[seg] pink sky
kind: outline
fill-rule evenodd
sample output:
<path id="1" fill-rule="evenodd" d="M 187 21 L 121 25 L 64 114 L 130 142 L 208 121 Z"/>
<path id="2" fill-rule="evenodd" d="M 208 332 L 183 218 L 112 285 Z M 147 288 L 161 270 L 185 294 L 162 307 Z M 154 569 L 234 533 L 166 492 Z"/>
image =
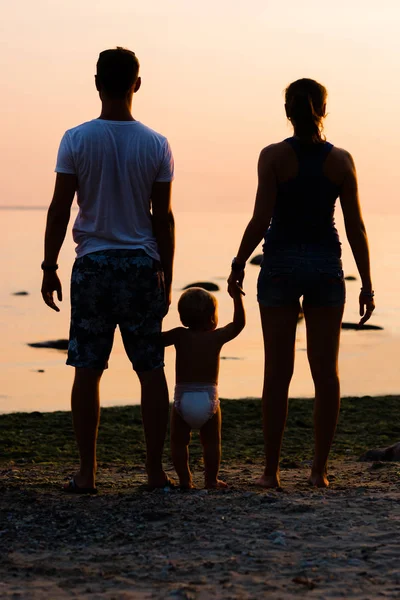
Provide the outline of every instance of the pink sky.
<path id="1" fill-rule="evenodd" d="M 24 0 L 3 5 L 0 29 L 1 156 L 0 205 L 47 205 L 51 197 L 57 148 L 64 130 L 99 115 L 99 104 L 92 80 L 100 50 L 121 44 L 134 50 L 141 61 L 143 85 L 134 102 L 134 117 L 165 134 L 170 139 L 176 160 L 175 207 L 179 210 L 230 210 L 250 212 L 253 204 L 257 156 L 262 147 L 291 134 L 283 112 L 283 90 L 289 82 L 303 76 L 319 79 L 329 90 L 326 133 L 330 141 L 351 151 L 358 167 L 363 204 L 367 212 L 400 212 L 398 197 L 399 184 L 398 149 L 400 134 L 400 8 L 397 0 L 337 0 L 325 5 L 319 0 L 287 0 L 279 4 L 276 0 L 204 0 L 198 3 L 187 0 L 86 0 L 62 2 Z"/>

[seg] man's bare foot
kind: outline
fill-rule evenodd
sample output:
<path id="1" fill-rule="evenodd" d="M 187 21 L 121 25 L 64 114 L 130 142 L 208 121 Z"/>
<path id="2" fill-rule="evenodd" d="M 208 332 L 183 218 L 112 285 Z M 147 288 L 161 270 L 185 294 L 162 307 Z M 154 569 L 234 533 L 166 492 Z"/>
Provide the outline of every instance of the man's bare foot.
<path id="1" fill-rule="evenodd" d="M 221 480 L 217 479 L 214 481 L 205 481 L 205 489 L 224 489 L 228 487 L 227 483 Z"/>
<path id="2" fill-rule="evenodd" d="M 256 485 L 267 489 L 281 489 L 280 478 L 278 474 L 274 475 L 269 475 L 263 474 L 260 478 L 255 481 Z"/>
<path id="3" fill-rule="evenodd" d="M 308 483 L 313 486 L 319 488 L 327 488 L 329 485 L 329 481 L 326 473 L 314 473 L 312 472 L 308 480 Z"/>
<path id="4" fill-rule="evenodd" d="M 72 480 L 75 482 L 76 486 L 82 489 L 86 489 L 95 488 L 95 478 L 94 474 L 90 476 L 85 476 L 78 472 L 73 476 Z"/>

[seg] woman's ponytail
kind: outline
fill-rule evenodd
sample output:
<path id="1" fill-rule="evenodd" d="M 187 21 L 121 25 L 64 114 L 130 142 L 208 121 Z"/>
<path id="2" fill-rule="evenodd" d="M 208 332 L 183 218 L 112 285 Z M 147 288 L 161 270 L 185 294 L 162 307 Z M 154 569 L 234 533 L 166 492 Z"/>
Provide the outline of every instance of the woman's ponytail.
<path id="1" fill-rule="evenodd" d="M 322 141 L 323 120 L 325 116 L 325 106 L 327 94 L 326 89 L 322 85 L 315 81 L 310 79 L 300 79 L 289 85 L 285 92 L 286 111 L 288 118 L 293 125 L 296 136 L 307 142 L 318 143 Z"/>

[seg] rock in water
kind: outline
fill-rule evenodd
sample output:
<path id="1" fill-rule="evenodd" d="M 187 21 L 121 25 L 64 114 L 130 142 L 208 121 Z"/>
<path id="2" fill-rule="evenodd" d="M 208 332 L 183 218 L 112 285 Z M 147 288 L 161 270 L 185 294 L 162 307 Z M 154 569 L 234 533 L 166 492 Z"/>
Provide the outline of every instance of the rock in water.
<path id="1" fill-rule="evenodd" d="M 263 256 L 262 254 L 258 254 L 251 258 L 250 263 L 250 264 L 260 266 L 262 262 L 263 258 Z"/>
<path id="2" fill-rule="evenodd" d="M 33 343 L 28 343 L 27 345 L 34 348 L 50 348 L 60 350 L 67 350 L 68 348 L 68 339 L 60 339 L 58 340 L 48 341 Z"/>
<path id="3" fill-rule="evenodd" d="M 341 327 L 343 328 L 341 329 L 354 330 L 361 330 L 359 331 L 366 330 L 383 330 L 383 327 L 375 325 L 366 324 L 360 327 L 359 328 L 358 323 L 355 323 L 343 322 Z"/>
<path id="4" fill-rule="evenodd" d="M 198 287 L 211 292 L 220 290 L 220 288 L 217 284 L 210 282 L 196 282 L 188 285 L 181 289 L 186 290 L 193 287 Z"/>
<path id="5" fill-rule="evenodd" d="M 11 295 L 18 296 L 25 296 L 29 295 L 29 292 L 25 291 L 17 291 L 19 292 L 15 292 Z"/>
<path id="6" fill-rule="evenodd" d="M 350 276 L 346 276 L 343 278 L 347 281 L 356 281 L 357 279 L 358 278 L 352 275 L 348 275 Z"/>

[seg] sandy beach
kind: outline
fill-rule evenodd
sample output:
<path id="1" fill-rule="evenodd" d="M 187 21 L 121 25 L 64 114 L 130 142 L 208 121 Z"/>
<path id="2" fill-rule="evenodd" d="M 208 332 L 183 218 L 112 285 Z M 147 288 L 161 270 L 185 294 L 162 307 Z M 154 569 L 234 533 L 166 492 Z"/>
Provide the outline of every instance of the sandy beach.
<path id="1" fill-rule="evenodd" d="M 349 459 L 334 461 L 331 467 L 331 488 L 325 491 L 312 490 L 306 485 L 307 465 L 283 469 L 284 492 L 259 491 L 250 481 L 260 472 L 260 465 L 238 463 L 221 471 L 231 485 L 227 492 L 207 492 L 201 489 L 190 493 L 175 491 L 145 492 L 141 486 L 145 480 L 143 470 L 135 467 L 109 467 L 100 469 L 98 497 L 65 496 L 59 493 L 60 470 L 49 466 L 8 467 L 1 472 L 0 505 L 1 524 L 0 539 L 0 594 L 2 598 L 61 599 L 65 598 L 122 599 L 178 598 L 187 599 L 230 598 L 245 599 L 269 597 L 273 600 L 299 598 L 399 598 L 400 590 L 398 536 L 400 532 L 400 507 L 399 468 L 396 463 L 361 463 Z M 195 481 L 201 486 L 200 472 Z"/>
<path id="2" fill-rule="evenodd" d="M 186 494 L 177 490 L 148 492 L 145 487 L 144 452 L 139 407 L 104 408 L 99 435 L 99 495 L 91 497 L 67 496 L 61 492 L 61 485 L 73 472 L 77 459 L 69 413 L 18 413 L 0 416 L 0 597 L 59 600 L 65 598 L 144 599 L 248 599 L 269 597 L 273 600 L 297 598 L 398 598 L 400 594 L 400 575 L 398 542 L 400 531 L 400 469 L 397 462 L 359 462 L 362 451 L 398 441 L 400 398 L 394 397 L 344 399 L 329 471 L 331 488 L 320 491 L 306 485 L 312 451 L 312 401 L 291 400 L 281 465 L 283 492 L 256 489 L 254 482 L 262 467 L 261 405 L 259 400 L 223 400 L 223 462 L 220 475 L 229 483 L 228 491 L 203 491 L 202 462 L 197 435 L 193 439 L 191 461 L 197 490 Z M 169 475 L 173 476 L 167 442 L 166 459 Z"/>

